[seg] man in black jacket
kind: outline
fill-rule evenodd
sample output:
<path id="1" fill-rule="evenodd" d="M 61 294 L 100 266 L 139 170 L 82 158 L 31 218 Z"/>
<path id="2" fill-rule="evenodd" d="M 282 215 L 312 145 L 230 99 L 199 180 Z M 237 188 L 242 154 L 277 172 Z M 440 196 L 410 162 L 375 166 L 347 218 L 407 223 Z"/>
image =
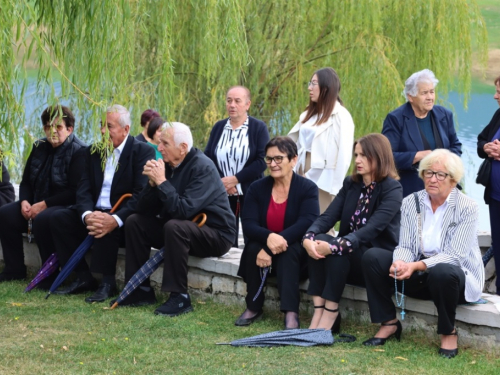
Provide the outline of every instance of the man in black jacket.
<path id="1" fill-rule="evenodd" d="M 90 146 L 85 155 L 85 164 L 77 192 L 75 209 L 60 210 L 51 220 L 51 227 L 60 263 L 64 265 L 87 235 L 95 236 L 90 269 L 84 259 L 75 268 L 77 278 L 68 288 L 56 291 L 55 294 L 74 294 L 96 289 L 97 283 L 90 271 L 102 274 L 102 281 L 94 294 L 84 300 L 89 303 L 101 302 L 116 293 L 115 275 L 118 250 L 123 236 L 121 228 L 129 215 L 134 212 L 138 194 L 147 182 L 147 177 L 142 174 L 143 168 L 147 160 L 154 159 L 154 149 L 146 144 L 138 141 L 129 135 L 130 125 L 130 112 L 124 107 L 117 104 L 107 109 L 106 124 L 101 129 L 105 142 L 110 142 L 104 168 L 102 153 Z M 110 210 L 122 195 L 130 192 L 133 196 L 122 204 L 114 213 L 110 215 Z"/>
<path id="2" fill-rule="evenodd" d="M 149 183 L 140 194 L 137 205 L 137 213 L 130 216 L 126 223 L 126 263 L 125 278 L 127 282 L 149 258 L 151 246 L 165 249 L 162 291 L 170 292 L 170 296 L 166 303 L 156 309 L 155 314 L 171 316 L 175 316 L 192 311 L 191 301 L 187 291 L 188 254 L 200 257 L 221 256 L 229 250 L 233 242 L 236 231 L 234 216 L 230 209 L 227 194 L 214 163 L 199 150 L 192 147 L 193 140 L 189 127 L 181 123 L 174 122 L 169 124 L 162 132 L 159 148 L 164 160 L 151 160 L 146 163 L 143 173 L 149 178 Z M 135 306 L 156 303 L 155 295 L 148 280 L 124 300 L 121 305 Z M 203 212 L 207 217 L 205 225 L 199 227 L 190 219 Z"/>
<path id="3" fill-rule="evenodd" d="M 41 115 L 41 121 L 46 137 L 38 140 L 34 143 L 29 157 L 25 166 L 19 189 L 19 201 L 7 204 L 0 209 L 0 236 L 5 264 L 5 269 L 0 275 L 0 282 L 5 281 L 22 279 L 26 278 L 26 267 L 24 263 L 24 257 L 22 233 L 26 233 L 31 222 L 31 232 L 35 236 L 42 262 L 45 262 L 54 251 L 53 237 L 50 230 L 50 219 L 58 211 L 75 203 L 76 189 L 81 176 L 83 151 L 86 145 L 73 134 L 75 119 L 70 109 L 64 106 L 57 105 L 47 107 Z M 53 281 L 53 276 L 39 283 L 39 288 L 48 289 Z"/>

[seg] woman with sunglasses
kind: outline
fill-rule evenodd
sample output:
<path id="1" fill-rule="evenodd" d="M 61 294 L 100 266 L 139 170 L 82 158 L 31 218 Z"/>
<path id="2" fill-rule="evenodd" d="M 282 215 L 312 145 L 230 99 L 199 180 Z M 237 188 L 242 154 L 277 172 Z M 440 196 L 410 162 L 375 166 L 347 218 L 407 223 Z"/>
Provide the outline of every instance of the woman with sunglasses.
<path id="1" fill-rule="evenodd" d="M 398 290 L 402 291 L 404 281 L 404 295 L 421 299 L 431 299 L 434 303 L 438 314 L 437 329 L 441 343 L 438 353 L 443 357 L 452 358 L 458 354 L 458 338 L 455 326 L 455 316 L 456 308 L 459 303 L 474 302 L 480 298 L 484 284 L 484 269 L 477 238 L 478 207 L 476 202 L 459 191 L 456 186 L 464 174 L 463 164 L 460 157 L 446 149 L 438 149 L 433 151 L 420 161 L 419 174 L 424 183 L 425 189 L 410 195 L 403 200 L 401 211 L 401 230 L 398 247 L 392 252 L 378 248 L 370 249 L 363 258 L 363 272 L 365 276 L 370 315 L 373 323 L 382 323 L 376 335 L 362 343 L 367 346 L 384 345 L 386 340 L 394 337 L 399 340 L 402 332 L 402 326 L 396 316 L 396 311 L 392 298 L 396 281 Z"/>
<path id="2" fill-rule="evenodd" d="M 245 207 L 242 213 L 242 224 L 245 235 L 248 239 L 242 254 L 238 274 L 247 284 L 246 309 L 234 324 L 241 327 L 249 325 L 262 316 L 263 310 L 265 277 L 269 271 L 277 277 L 277 284 L 280 297 L 280 310 L 285 313 L 285 329 L 299 328 L 299 308 L 300 300 L 299 285 L 300 279 L 306 277 L 307 269 L 307 255 L 300 243 L 303 234 L 319 214 L 318 197 L 318 189 L 314 183 L 300 176 L 293 171 L 297 161 L 297 148 L 295 143 L 290 137 L 274 137 L 265 147 L 265 159 L 270 175 L 252 183 L 247 191 Z"/>
<path id="3" fill-rule="evenodd" d="M 316 71 L 308 84 L 309 98 L 309 103 L 296 125 L 289 131 L 289 136 L 297 143 L 298 151 L 298 160 L 295 171 L 314 182 L 319 189 L 320 213 L 324 212 L 341 188 L 343 180 L 350 167 L 352 152 L 351 146 L 354 140 L 354 125 L 351 115 L 343 105 L 339 95 L 341 88 L 340 80 L 334 69 L 327 67 Z"/>

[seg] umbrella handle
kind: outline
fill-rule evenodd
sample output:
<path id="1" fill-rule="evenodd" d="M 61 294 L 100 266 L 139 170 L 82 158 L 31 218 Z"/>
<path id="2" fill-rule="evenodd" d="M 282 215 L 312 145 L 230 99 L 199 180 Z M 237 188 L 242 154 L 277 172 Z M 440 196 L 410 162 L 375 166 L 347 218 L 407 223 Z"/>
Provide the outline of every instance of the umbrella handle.
<path id="1" fill-rule="evenodd" d="M 114 213 L 118 208 L 123 201 L 124 200 L 128 198 L 132 197 L 132 194 L 128 193 L 122 195 L 112 208 L 110 212 L 110 213 Z"/>
<path id="2" fill-rule="evenodd" d="M 205 223 L 207 219 L 207 215 L 204 213 L 199 213 L 191 220 L 196 223 L 198 227 L 202 227 Z"/>
<path id="3" fill-rule="evenodd" d="M 118 302 L 116 302 L 110 307 L 110 311 L 111 310 L 115 309 L 118 305 Z"/>

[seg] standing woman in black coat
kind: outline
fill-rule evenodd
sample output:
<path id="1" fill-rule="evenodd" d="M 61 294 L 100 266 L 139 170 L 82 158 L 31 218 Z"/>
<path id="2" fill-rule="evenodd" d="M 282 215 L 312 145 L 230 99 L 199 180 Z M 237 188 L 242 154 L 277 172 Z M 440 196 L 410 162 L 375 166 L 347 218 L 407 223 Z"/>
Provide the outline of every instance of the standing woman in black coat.
<path id="1" fill-rule="evenodd" d="M 485 203 L 489 205 L 490 221 L 492 245 L 494 253 L 495 265 L 497 271 L 496 286 L 496 294 L 500 295 L 500 199 L 500 109 L 498 109 L 489 123 L 478 136 L 477 149 L 478 156 L 483 159 L 490 158 L 491 164 L 491 170 L 489 183 L 486 187 L 484 195 Z M 500 76 L 495 79 L 496 92 L 494 98 L 500 106 Z"/>
<path id="2" fill-rule="evenodd" d="M 380 134 L 368 134 L 354 143 L 355 168 L 352 175 L 346 178 L 339 193 L 327 209 L 309 228 L 303 240 L 303 245 L 309 255 L 309 283 L 308 294 L 312 296 L 315 309 L 310 328 L 331 329 L 333 333 L 339 333 L 341 318 L 338 310 L 339 302 L 346 284 L 364 285 L 361 261 L 365 252 L 372 247 L 379 247 L 393 251 L 399 241 L 400 209 L 402 201 L 402 188 L 399 182 L 390 144 L 387 138 Z M 340 219 L 339 237 L 333 237 L 326 234 Z"/>
<path id="3" fill-rule="evenodd" d="M 24 279 L 26 275 L 26 268 L 24 261 L 22 233 L 26 233 L 28 229 L 28 224 L 31 219 L 33 232 L 40 252 L 42 263 L 46 261 L 55 250 L 49 222 L 52 215 L 57 211 L 75 203 L 77 186 L 79 182 L 83 165 L 83 150 L 86 145 L 73 134 L 75 119 L 70 109 L 64 106 L 57 105 L 45 109 L 41 116 L 41 121 L 46 137 L 36 141 L 25 166 L 19 189 L 19 201 L 8 204 L 0 208 L 0 238 L 6 267 L 0 275 L 0 282 L 12 280 Z M 51 278 L 43 281 L 38 287 L 50 287 Z"/>
<path id="4" fill-rule="evenodd" d="M 6 204 L 13 202 L 15 198 L 15 191 L 13 186 L 10 180 L 10 176 L 8 171 L 2 160 L 0 162 L 0 166 L 2 173 L 2 178 L 0 182 L 0 207 Z M 2 151 L 0 149 L 0 155 L 2 155 Z"/>
<path id="5" fill-rule="evenodd" d="M 239 217 L 243 207 L 247 190 L 251 183 L 258 179 L 263 177 L 263 173 L 266 168 L 264 160 L 264 148 L 269 140 L 268 128 L 264 122 L 249 116 L 247 112 L 251 104 L 250 90 L 243 86 L 233 86 L 226 93 L 226 108 L 230 118 L 219 121 L 214 125 L 204 152 L 215 163 L 227 192 L 231 208 L 236 218 L 236 228 L 239 228 Z M 233 246 L 238 248 L 238 230 Z"/>

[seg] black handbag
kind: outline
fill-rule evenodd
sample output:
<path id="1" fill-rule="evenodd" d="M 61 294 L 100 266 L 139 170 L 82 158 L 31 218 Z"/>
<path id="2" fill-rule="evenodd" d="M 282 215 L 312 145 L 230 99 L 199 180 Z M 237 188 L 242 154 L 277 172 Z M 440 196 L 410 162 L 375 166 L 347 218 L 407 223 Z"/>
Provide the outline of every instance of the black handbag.
<path id="1" fill-rule="evenodd" d="M 490 180 L 491 168 L 491 160 L 488 156 L 482 163 L 480 166 L 477 174 L 476 183 L 485 186 L 485 187 L 489 185 Z"/>

